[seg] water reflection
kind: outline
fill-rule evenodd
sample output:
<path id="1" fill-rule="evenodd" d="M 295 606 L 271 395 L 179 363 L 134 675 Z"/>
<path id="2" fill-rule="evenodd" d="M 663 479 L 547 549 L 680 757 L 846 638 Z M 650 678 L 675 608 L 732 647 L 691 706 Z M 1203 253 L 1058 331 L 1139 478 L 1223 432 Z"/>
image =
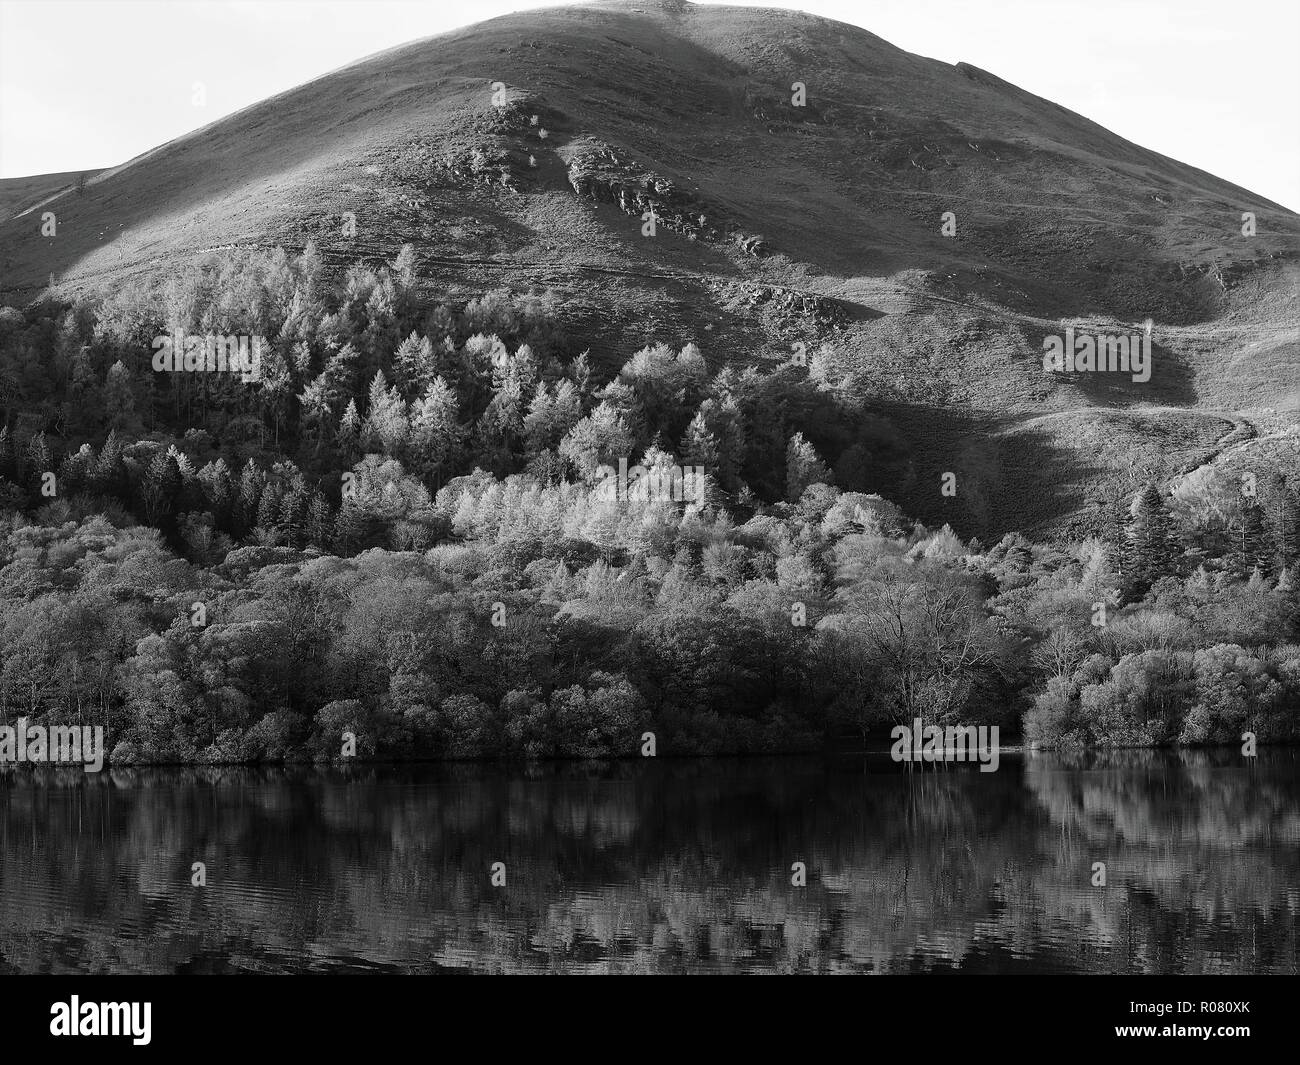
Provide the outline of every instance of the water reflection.
<path id="1" fill-rule="evenodd" d="M 1300 892 L 1300 752 L 1281 750 L 1244 760 L 1234 752 L 1122 752 L 1081 760 L 1005 755 L 997 774 L 966 766 L 910 772 L 881 759 L 664 761 L 513 768 L 482 766 L 152 770 L 9 772 L 0 777 L 0 971 L 156 972 L 299 971 L 679 972 L 684 971 L 903 972 L 915 971 L 1297 972 Z M 791 865 L 807 863 L 807 887 L 791 886 Z M 507 886 L 490 885 L 489 866 L 505 862 Z M 194 862 L 206 863 L 207 887 L 190 886 Z M 1106 863 L 1107 887 L 1091 884 L 1095 862 Z"/>

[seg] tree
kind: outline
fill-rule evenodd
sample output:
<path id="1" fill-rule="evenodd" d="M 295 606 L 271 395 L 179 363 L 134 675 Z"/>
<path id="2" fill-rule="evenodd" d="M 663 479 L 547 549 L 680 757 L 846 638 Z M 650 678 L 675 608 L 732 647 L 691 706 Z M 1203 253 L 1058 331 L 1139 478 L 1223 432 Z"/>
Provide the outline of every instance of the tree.
<path id="1" fill-rule="evenodd" d="M 1265 515 L 1263 507 L 1253 501 L 1242 501 L 1232 525 L 1232 548 L 1228 561 L 1233 572 L 1242 577 L 1248 577 L 1256 568 L 1262 573 L 1268 573 L 1272 570 L 1276 552 Z"/>
<path id="2" fill-rule="evenodd" d="M 620 458 L 628 458 L 634 442 L 621 414 L 608 404 L 602 402 L 586 417 L 580 420 L 560 443 L 559 453 L 570 461 L 583 479 L 592 479 L 601 465 L 616 467 Z"/>
<path id="3" fill-rule="evenodd" d="M 444 378 L 440 376 L 434 379 L 414 406 L 411 421 L 411 449 L 416 466 L 437 484 L 454 460 L 464 435 L 464 431 L 459 421 L 458 403 L 454 390 Z"/>
<path id="4" fill-rule="evenodd" d="M 377 371 L 370 387 L 368 413 L 361 432 L 361 441 L 364 448 L 380 447 L 387 455 L 398 457 L 405 451 L 410 435 L 407 406 L 396 387 L 389 387 L 382 371 Z"/>
<path id="5" fill-rule="evenodd" d="M 483 446 L 492 460 L 491 464 L 502 472 L 506 472 L 518 437 L 523 428 L 522 393 L 520 382 L 511 374 L 500 382 L 490 403 L 479 420 L 478 427 Z"/>
<path id="6" fill-rule="evenodd" d="M 592 390 L 589 351 L 584 351 L 571 362 L 568 369 L 569 376 L 576 388 L 581 398 L 585 400 L 591 395 Z"/>
<path id="7" fill-rule="evenodd" d="M 1269 531 L 1272 541 L 1276 545 L 1278 562 L 1285 567 L 1294 566 L 1300 559 L 1300 501 L 1281 473 L 1275 473 L 1269 481 L 1266 503 Z"/>
<path id="8" fill-rule="evenodd" d="M 211 512 L 219 526 L 228 528 L 235 496 L 235 487 L 230 470 L 224 459 L 220 457 L 200 468 L 197 477 L 207 510 Z"/>
<path id="9" fill-rule="evenodd" d="M 892 573 L 852 585 L 844 596 L 849 614 L 836 629 L 858 639 L 872 660 L 880 688 L 889 695 L 893 719 L 908 723 L 917 718 L 934 723 L 949 723 L 960 715 L 980 670 L 993 664 L 997 655 L 974 589 L 963 583 L 953 584 L 947 574 L 924 572 L 916 582 Z"/>
<path id="10" fill-rule="evenodd" d="M 717 439 L 709 429 L 704 410 L 699 410 L 694 416 L 686 429 L 679 447 L 684 465 L 701 465 L 709 475 L 716 475 L 720 460 L 720 446 Z"/>
<path id="11" fill-rule="evenodd" d="M 352 344 L 346 344 L 328 360 L 325 367 L 299 397 L 304 413 L 304 421 L 316 429 L 318 451 L 324 442 L 335 412 L 345 399 L 349 398 L 359 356 Z"/>
<path id="12" fill-rule="evenodd" d="M 437 362 L 432 343 L 427 337 L 420 337 L 414 330 L 401 344 L 394 356 L 393 364 L 395 379 L 405 397 L 412 399 L 421 395 L 437 375 Z"/>
<path id="13" fill-rule="evenodd" d="M 397 257 L 390 265 L 394 275 L 403 291 L 409 289 L 414 285 L 416 260 L 414 246 L 410 243 L 404 243 L 401 248 Z"/>
<path id="14" fill-rule="evenodd" d="M 1175 546 L 1171 520 L 1159 490 L 1154 483 L 1148 483 L 1137 498 L 1127 530 L 1127 554 L 1125 574 L 1137 593 L 1142 593 L 1161 577 L 1172 574 L 1174 570 Z"/>
<path id="15" fill-rule="evenodd" d="M 361 421 L 357 409 L 355 399 L 350 398 L 341 416 L 337 433 L 337 445 L 345 457 L 351 458 L 358 449 L 361 439 Z"/>
<path id="16" fill-rule="evenodd" d="M 266 478 L 264 474 L 250 457 L 241 472 L 235 507 L 235 531 L 238 536 L 246 534 L 257 522 L 259 504 Z"/>
<path id="17" fill-rule="evenodd" d="M 135 396 L 130 372 L 120 359 L 109 368 L 104 389 L 104 407 L 109 413 L 110 426 L 115 430 L 133 431 L 138 428 L 138 421 L 135 414 Z"/>
<path id="18" fill-rule="evenodd" d="M 334 519 L 328 502 L 321 491 L 317 490 L 311 493 L 308 509 L 306 533 L 308 542 L 322 549 L 327 549 L 334 539 Z"/>
<path id="19" fill-rule="evenodd" d="M 524 419 L 523 425 L 528 455 L 535 456 L 554 444 L 553 433 L 554 411 L 555 403 L 544 384 L 538 387 L 529 405 L 528 412 Z"/>
<path id="20" fill-rule="evenodd" d="M 788 443 L 786 455 L 786 499 L 790 502 L 798 502 L 809 485 L 816 483 L 831 484 L 833 479 L 829 469 L 820 458 L 811 444 L 805 440 L 801 432 L 796 432 Z"/>
<path id="21" fill-rule="evenodd" d="M 150 524 L 157 526 L 172 513 L 176 497 L 181 487 L 181 475 L 171 451 L 159 449 L 147 467 L 140 489 L 145 515 Z"/>
<path id="22" fill-rule="evenodd" d="M 282 499 L 278 517 L 280 526 L 294 545 L 300 545 L 308 534 L 309 507 L 311 503 L 311 494 L 301 475 L 297 474 L 291 483 L 289 490 Z"/>
<path id="23" fill-rule="evenodd" d="M 274 443 L 278 446 L 280 430 L 285 418 L 285 401 L 291 393 L 292 385 L 288 364 L 274 346 L 267 344 L 264 348 L 261 359 L 259 397 L 265 414 L 272 422 Z"/>

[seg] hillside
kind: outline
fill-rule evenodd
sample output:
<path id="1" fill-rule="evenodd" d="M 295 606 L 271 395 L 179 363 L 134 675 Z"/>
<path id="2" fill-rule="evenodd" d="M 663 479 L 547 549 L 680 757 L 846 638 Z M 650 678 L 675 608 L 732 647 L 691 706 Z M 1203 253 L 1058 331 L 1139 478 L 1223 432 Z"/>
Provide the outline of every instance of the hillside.
<path id="1" fill-rule="evenodd" d="M 98 170 L 35 175 L 13 178 L 0 179 L 0 218 L 7 219 L 29 211 L 47 199 L 68 190 L 74 190 L 83 172 L 88 180 L 99 174 Z"/>
<path id="2" fill-rule="evenodd" d="M 317 245 L 332 265 L 389 259 L 403 242 L 415 243 L 421 286 L 464 299 L 496 286 L 555 291 L 568 329 L 608 375 L 643 344 L 697 342 L 711 365 L 783 362 L 797 342 L 826 353 L 819 370 L 835 385 L 868 392 L 899 438 L 869 453 L 870 484 L 925 521 L 949 520 L 968 536 L 1085 525 L 1143 472 L 1167 480 L 1257 436 L 1297 447 L 1288 430 L 1299 410 L 1300 218 L 1252 193 L 1147 150 L 975 67 L 915 57 L 856 27 L 795 13 L 644 0 L 516 14 L 377 54 L 159 147 L 41 205 L 58 216 L 57 236 L 43 237 L 36 212 L 0 221 L 0 300 L 22 304 L 44 293 L 90 295 L 224 248 Z M 1068 318 L 1101 332 L 1127 331 L 1151 317 L 1155 355 L 1150 382 L 1043 373 L 1042 341 Z M 936 491 L 942 471 L 957 471 L 962 488 L 954 500 Z M 1242 236 L 1241 213 L 1257 215 L 1258 234 Z M 656 236 L 641 235 L 645 209 L 658 216 Z M 791 106 L 791 83 L 806 86 L 806 107 Z M 956 215 L 956 236 L 940 234 L 943 212 Z M 356 235 L 344 235 L 345 213 L 356 215 Z"/>

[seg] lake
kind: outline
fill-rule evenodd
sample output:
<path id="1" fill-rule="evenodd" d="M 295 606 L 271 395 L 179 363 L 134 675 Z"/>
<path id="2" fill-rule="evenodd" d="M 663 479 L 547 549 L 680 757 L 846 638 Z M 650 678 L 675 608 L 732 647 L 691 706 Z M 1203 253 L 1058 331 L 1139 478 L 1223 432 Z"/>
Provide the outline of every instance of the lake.
<path id="1" fill-rule="evenodd" d="M 0 777 L 0 972 L 528 972 L 532 973 L 889 972 L 1295 973 L 1300 970 L 1300 750 L 1275 748 L 1248 760 L 1235 751 L 1117 752 L 1080 759 L 1004 752 L 997 773 L 966 765 L 907 770 L 886 756 L 546 764 L 527 767 L 484 764 L 266 768 L 7 770 Z M 201 862 L 207 884 L 193 886 Z"/>

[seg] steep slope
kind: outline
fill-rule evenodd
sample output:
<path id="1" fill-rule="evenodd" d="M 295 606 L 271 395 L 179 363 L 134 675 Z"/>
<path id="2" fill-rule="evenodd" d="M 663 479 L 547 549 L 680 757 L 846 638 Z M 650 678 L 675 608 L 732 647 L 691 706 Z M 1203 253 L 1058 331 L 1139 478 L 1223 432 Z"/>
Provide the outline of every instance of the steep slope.
<path id="1" fill-rule="evenodd" d="M 75 191 L 79 180 L 84 176 L 88 181 L 101 171 L 95 170 L 81 172 L 69 172 L 34 175 L 14 178 L 0 179 L 0 219 L 5 219 L 29 211 L 51 197 L 68 190 Z"/>
<path id="2" fill-rule="evenodd" d="M 1253 194 L 1138 146 L 974 67 L 915 57 L 858 28 L 797 13 L 646 1 L 515 14 L 372 56 L 160 147 L 42 205 L 58 216 L 57 236 L 42 236 L 35 212 L 1 222 L 0 298 L 29 300 L 51 284 L 61 293 L 101 290 L 216 248 L 317 243 L 332 263 L 389 257 L 402 242 L 415 242 L 424 284 L 458 295 L 500 285 L 549 287 L 561 295 L 571 325 L 609 369 L 646 341 L 699 342 L 712 363 L 787 359 L 793 344 L 826 345 L 832 380 L 872 391 L 907 435 L 908 453 L 879 456 L 878 487 L 905 496 L 917 514 L 988 534 L 1015 525 L 1024 499 L 1006 491 L 1008 471 L 1028 467 L 1047 476 L 1039 508 L 1048 527 L 1115 492 L 1117 463 L 1080 454 L 1079 422 L 1106 425 L 1112 452 L 1166 450 L 1164 407 L 1189 408 L 1190 440 L 1213 442 L 1225 410 L 1300 408 L 1296 373 L 1300 218 Z M 1041 341 L 1068 317 L 1103 332 L 1154 319 L 1155 366 L 1149 383 L 1044 374 Z M 937 493 L 939 473 L 961 467 L 967 474 L 957 501 Z M 646 210 L 656 213 L 656 236 L 641 235 Z M 1242 235 L 1242 213 L 1256 215 L 1257 235 Z M 1096 408 L 1124 410 L 1124 418 L 1090 419 Z M 955 215 L 956 236 L 941 234 L 943 212 Z M 804 85 L 805 106 L 793 106 L 794 82 Z"/>

